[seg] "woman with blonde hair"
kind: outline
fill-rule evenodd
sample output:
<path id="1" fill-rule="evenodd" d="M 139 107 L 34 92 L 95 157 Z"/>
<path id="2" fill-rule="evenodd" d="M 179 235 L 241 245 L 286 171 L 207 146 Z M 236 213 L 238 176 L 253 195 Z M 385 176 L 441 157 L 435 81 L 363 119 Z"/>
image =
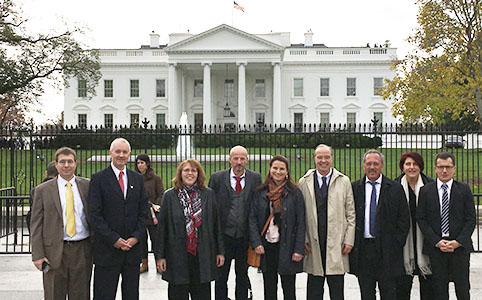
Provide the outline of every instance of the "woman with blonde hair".
<path id="1" fill-rule="evenodd" d="M 187 159 L 180 163 L 172 180 L 174 187 L 165 192 L 160 211 L 160 219 L 157 242 L 155 249 L 156 264 L 158 271 L 162 273 L 162 278 L 169 283 L 168 288 L 168 299 L 173 300 L 184 300 L 193 299 L 206 300 L 211 299 L 211 293 L 210 282 L 216 278 L 217 268 L 224 264 L 224 248 L 222 240 L 222 236 L 214 191 L 206 186 L 206 176 L 200 163 L 194 159 Z"/>

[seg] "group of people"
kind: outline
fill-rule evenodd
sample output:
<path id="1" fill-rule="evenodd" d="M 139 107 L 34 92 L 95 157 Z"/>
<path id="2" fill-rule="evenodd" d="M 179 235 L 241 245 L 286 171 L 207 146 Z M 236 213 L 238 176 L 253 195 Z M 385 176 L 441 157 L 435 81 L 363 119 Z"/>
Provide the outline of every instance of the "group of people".
<path id="1" fill-rule="evenodd" d="M 248 299 L 249 284 L 247 254 L 249 246 L 260 256 L 264 287 L 264 300 L 277 299 L 279 277 L 285 300 L 296 299 L 296 273 L 308 273 L 306 299 L 323 299 L 325 279 L 328 284 L 330 299 L 344 299 L 344 275 L 348 272 L 357 276 L 362 299 L 376 299 L 377 283 L 381 299 L 409 299 L 414 275 L 420 277 L 420 299 L 448 299 L 448 283 L 455 282 L 457 299 L 470 299 L 469 260 L 472 247 L 471 235 L 475 227 L 475 208 L 472 194 L 467 184 L 452 179 L 456 169 L 453 153 L 437 153 L 434 168 L 438 178 L 434 180 L 423 174 L 424 160 L 417 152 L 406 152 L 401 156 L 399 164 L 402 174 L 393 181 L 383 175 L 384 155 L 376 150 L 368 150 L 363 157 L 364 177 L 352 183 L 348 177 L 333 167 L 333 148 L 323 144 L 316 147 L 313 154 L 315 168 L 311 169 L 296 183 L 292 178 L 288 159 L 280 155 L 272 156 L 264 182 L 259 173 L 247 169 L 248 151 L 240 145 L 231 148 L 229 156 L 230 168 L 210 174 L 209 182 L 201 164 L 196 159 L 186 159 L 177 166 L 172 188 L 164 192 L 160 177 L 153 172 L 148 155 L 142 154 L 136 157 L 136 172 L 125 168 L 130 156 L 130 143 L 123 138 L 116 138 L 110 146 L 111 165 L 92 176 L 91 181 L 74 175 L 77 162 L 75 150 L 65 147 L 58 149 L 55 155 L 56 178 L 35 187 L 31 220 L 32 258 L 35 266 L 43 271 L 44 299 L 89 299 L 93 257 L 94 269 L 94 300 L 114 300 L 120 275 L 123 299 L 139 299 L 139 274 L 147 270 L 147 231 L 150 237 L 157 270 L 168 283 L 169 300 L 211 299 L 211 282 L 215 281 L 215 300 L 228 300 L 228 276 L 234 259 L 235 300 Z"/>

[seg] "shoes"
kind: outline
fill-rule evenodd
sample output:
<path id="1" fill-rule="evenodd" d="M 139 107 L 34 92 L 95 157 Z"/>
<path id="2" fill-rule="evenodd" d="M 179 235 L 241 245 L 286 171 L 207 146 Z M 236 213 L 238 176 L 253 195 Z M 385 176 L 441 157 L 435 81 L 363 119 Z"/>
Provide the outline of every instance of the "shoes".
<path id="1" fill-rule="evenodd" d="M 148 259 L 142 259 L 141 265 L 140 268 L 140 273 L 143 273 L 148 271 Z"/>

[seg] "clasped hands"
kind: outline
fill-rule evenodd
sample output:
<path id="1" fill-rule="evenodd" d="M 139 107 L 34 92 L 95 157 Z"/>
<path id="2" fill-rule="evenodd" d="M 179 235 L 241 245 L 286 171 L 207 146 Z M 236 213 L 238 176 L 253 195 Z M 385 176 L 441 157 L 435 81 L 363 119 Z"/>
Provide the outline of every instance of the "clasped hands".
<path id="1" fill-rule="evenodd" d="M 292 255 L 292 261 L 297 262 L 301 261 L 303 259 L 303 255 L 302 254 L 294 253 Z M 258 246 L 254 249 L 256 254 L 257 254 L 261 255 L 265 253 L 264 248 L 261 244 L 260 246 Z"/>
<path id="2" fill-rule="evenodd" d="M 447 240 L 441 239 L 436 245 L 436 247 L 440 249 L 443 252 L 454 252 L 455 249 L 461 246 L 461 244 L 455 240 Z"/>
<path id="3" fill-rule="evenodd" d="M 138 239 L 135 237 L 131 237 L 126 240 L 122 239 L 124 238 L 119 238 L 113 246 L 124 251 L 129 251 L 137 242 L 138 244 Z"/>

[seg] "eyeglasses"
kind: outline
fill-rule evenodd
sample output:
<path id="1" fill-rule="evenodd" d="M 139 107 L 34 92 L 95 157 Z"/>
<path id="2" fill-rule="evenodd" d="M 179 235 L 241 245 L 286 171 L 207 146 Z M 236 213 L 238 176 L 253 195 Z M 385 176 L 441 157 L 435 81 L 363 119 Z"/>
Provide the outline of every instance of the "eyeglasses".
<path id="1" fill-rule="evenodd" d="M 185 173 L 198 173 L 198 170 L 196 169 L 182 169 L 182 172 Z"/>
<path id="2" fill-rule="evenodd" d="M 57 162 L 59 163 L 57 164 L 65 165 L 70 164 L 68 165 L 72 165 L 76 162 L 73 160 L 61 160 Z"/>
<path id="3" fill-rule="evenodd" d="M 444 170 L 444 169 L 448 171 L 454 168 L 456 166 L 435 166 L 435 168 L 437 168 L 439 170 Z"/>

